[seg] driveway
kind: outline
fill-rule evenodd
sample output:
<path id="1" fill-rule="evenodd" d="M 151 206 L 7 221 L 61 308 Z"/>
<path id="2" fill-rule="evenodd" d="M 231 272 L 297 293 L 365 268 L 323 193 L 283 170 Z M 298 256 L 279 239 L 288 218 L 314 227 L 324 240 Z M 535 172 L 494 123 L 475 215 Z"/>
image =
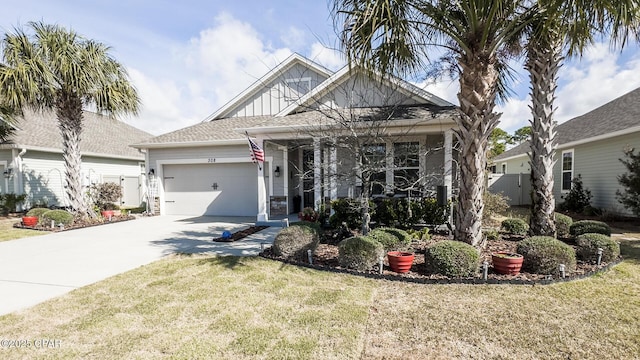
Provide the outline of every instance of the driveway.
<path id="1" fill-rule="evenodd" d="M 255 220 L 251 217 L 205 217 L 189 218 L 174 216 L 155 216 L 129 221 L 8 241 L 0 243 L 0 315 L 29 307 L 72 290 L 130 270 L 157 260 L 174 253 L 207 253 L 219 255 L 251 256 L 259 253 L 262 243 L 271 243 L 279 228 L 269 228 L 237 242 L 229 243 L 211 242 L 212 238 L 220 236 L 225 229 L 233 232 L 252 225 Z"/>

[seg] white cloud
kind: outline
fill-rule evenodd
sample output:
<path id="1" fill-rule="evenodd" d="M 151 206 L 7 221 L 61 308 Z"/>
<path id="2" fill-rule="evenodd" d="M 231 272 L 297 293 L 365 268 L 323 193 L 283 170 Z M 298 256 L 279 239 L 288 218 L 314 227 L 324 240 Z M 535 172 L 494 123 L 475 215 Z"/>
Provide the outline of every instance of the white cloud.
<path id="1" fill-rule="evenodd" d="M 287 47 L 292 48 L 299 48 L 305 45 L 306 41 L 306 32 L 293 26 L 289 26 L 289 27 L 283 30 L 280 37 L 282 41 Z"/>
<path id="2" fill-rule="evenodd" d="M 343 55 L 339 50 L 330 48 L 325 46 L 318 42 L 312 44 L 309 57 L 312 60 L 326 67 L 327 68 L 335 71 L 341 68 L 346 64 L 346 60 Z"/>

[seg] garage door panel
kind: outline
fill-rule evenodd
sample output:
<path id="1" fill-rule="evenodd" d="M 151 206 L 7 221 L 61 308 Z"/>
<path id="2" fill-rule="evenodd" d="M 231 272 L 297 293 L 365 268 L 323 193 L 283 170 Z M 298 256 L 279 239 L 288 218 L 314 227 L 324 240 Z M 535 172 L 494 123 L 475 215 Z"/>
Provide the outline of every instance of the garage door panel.
<path id="1" fill-rule="evenodd" d="M 255 165 L 250 164 L 182 164 L 178 165 L 165 165 L 163 169 L 165 196 L 165 210 L 167 214 L 176 215 L 211 215 L 234 216 L 254 216 L 257 212 L 257 181 Z"/>

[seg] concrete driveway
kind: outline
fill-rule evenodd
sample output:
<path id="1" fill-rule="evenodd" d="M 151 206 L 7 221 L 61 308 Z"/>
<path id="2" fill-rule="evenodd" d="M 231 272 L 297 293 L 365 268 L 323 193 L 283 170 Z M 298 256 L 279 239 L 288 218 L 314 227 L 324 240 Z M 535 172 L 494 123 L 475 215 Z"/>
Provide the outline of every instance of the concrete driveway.
<path id="1" fill-rule="evenodd" d="M 271 244 L 279 228 L 268 228 L 240 241 L 229 243 L 211 242 L 212 238 L 220 236 L 225 229 L 233 232 L 253 225 L 255 218 L 227 217 L 205 217 L 189 218 L 173 216 L 142 217 L 135 220 L 8 241 L 0 243 L 0 315 L 29 307 L 72 290 L 130 270 L 175 253 L 207 253 L 219 255 L 252 256 L 260 252 L 261 243 Z"/>

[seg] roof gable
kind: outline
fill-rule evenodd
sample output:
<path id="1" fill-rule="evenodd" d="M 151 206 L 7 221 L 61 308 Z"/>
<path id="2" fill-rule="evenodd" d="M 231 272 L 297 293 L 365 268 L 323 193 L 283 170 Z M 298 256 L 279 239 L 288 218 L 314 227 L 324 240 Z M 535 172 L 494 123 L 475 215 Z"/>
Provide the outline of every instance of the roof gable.
<path id="1" fill-rule="evenodd" d="M 83 130 L 81 135 L 80 148 L 82 155 L 96 155 L 108 157 L 144 159 L 144 156 L 139 151 L 129 146 L 134 143 L 144 141 L 154 136 L 116 119 L 91 112 L 84 111 Z M 15 133 L 10 137 L 9 141 L 0 145 L 4 147 L 20 148 L 56 152 L 62 152 L 62 137 L 58 128 L 58 121 L 54 112 L 39 112 L 25 111 L 23 117 L 19 119 Z"/>
<path id="2" fill-rule="evenodd" d="M 297 79 L 309 82 L 304 85 L 309 87 L 307 92 L 324 81 L 332 74 L 330 70 L 298 54 L 294 53 L 246 89 L 204 120 L 208 121 L 237 116 L 249 116 L 274 115 L 287 106 L 301 95 L 296 88 L 290 81 Z"/>
<path id="3" fill-rule="evenodd" d="M 318 86 L 281 111 L 275 116 L 285 116 L 296 112 L 303 111 L 319 106 L 338 107 L 373 107 L 420 104 L 429 104 L 448 107 L 454 105 L 406 81 L 396 77 L 384 77 L 377 73 L 366 72 L 358 69 L 345 66 Z"/>

